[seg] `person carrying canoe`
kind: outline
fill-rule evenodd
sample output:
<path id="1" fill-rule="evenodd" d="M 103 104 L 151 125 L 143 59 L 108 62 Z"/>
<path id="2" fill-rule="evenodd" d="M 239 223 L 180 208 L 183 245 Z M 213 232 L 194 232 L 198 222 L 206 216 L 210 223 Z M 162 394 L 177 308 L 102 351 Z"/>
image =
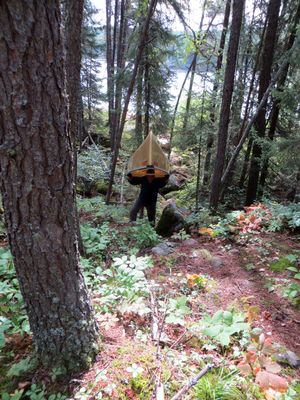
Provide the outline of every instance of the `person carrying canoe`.
<path id="1" fill-rule="evenodd" d="M 146 139 L 134 153 L 128 163 L 128 171 L 127 175 L 129 183 L 133 185 L 141 185 L 140 193 L 138 198 L 135 202 L 130 212 L 130 220 L 135 221 L 140 210 L 146 207 L 149 222 L 153 225 L 155 224 L 156 204 L 159 190 L 166 185 L 169 177 L 169 162 L 161 148 L 155 136 L 150 132 Z"/>
<path id="2" fill-rule="evenodd" d="M 130 221 L 136 221 L 138 212 L 144 208 L 146 208 L 149 222 L 153 225 L 155 225 L 156 210 L 156 206 L 159 189 L 165 186 L 168 180 L 168 176 L 161 178 L 155 178 L 154 173 L 148 173 L 147 175 L 141 178 L 136 178 L 129 174 L 128 173 L 128 178 L 129 182 L 133 185 L 141 185 L 141 188 L 139 196 L 135 202 L 130 212 Z"/>

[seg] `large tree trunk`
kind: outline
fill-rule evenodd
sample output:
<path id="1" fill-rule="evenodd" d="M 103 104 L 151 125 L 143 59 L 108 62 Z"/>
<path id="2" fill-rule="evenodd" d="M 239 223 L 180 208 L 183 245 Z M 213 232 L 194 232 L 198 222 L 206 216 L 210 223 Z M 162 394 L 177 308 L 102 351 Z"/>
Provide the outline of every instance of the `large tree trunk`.
<path id="1" fill-rule="evenodd" d="M 262 62 L 260 72 L 259 83 L 258 102 L 260 102 L 270 83 L 271 79 L 271 72 L 275 46 L 277 33 L 278 19 L 281 0 L 270 0 L 267 17 L 268 21 L 265 38 L 263 51 L 262 52 Z M 257 193 L 260 170 L 260 164 L 262 153 L 262 148 L 260 143 L 254 140 L 252 152 L 246 198 L 245 204 L 249 205 L 255 201 Z M 260 138 L 264 137 L 266 125 L 266 107 L 263 107 L 257 116 L 255 123 L 255 128 L 257 133 Z"/>
<path id="2" fill-rule="evenodd" d="M 26 0 L 8 0 L 0 2 L 0 125 L 0 182 L 9 240 L 21 291 L 25 301 L 35 345 L 43 363 L 47 365 L 63 365 L 69 370 L 75 370 L 87 366 L 95 352 L 97 339 L 97 330 L 87 290 L 78 259 L 74 199 L 73 162 L 66 110 L 63 55 L 60 31 L 59 1 L 45 2 Z"/>
<path id="3" fill-rule="evenodd" d="M 230 111 L 234 80 L 235 69 L 241 28 L 242 19 L 244 4 L 244 0 L 239 1 L 235 0 L 233 2 L 232 23 L 227 58 L 227 64 L 225 72 L 225 78 L 223 88 L 223 93 L 219 126 L 217 150 L 211 187 L 210 202 L 210 207 L 214 209 L 217 207 L 221 188 L 221 180 L 225 159 Z"/>

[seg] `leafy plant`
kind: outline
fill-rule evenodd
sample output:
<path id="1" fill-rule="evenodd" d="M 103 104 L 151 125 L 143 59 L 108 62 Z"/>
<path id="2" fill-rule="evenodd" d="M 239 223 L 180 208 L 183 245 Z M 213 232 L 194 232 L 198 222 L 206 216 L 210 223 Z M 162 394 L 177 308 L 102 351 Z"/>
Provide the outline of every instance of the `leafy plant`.
<path id="1" fill-rule="evenodd" d="M 175 324 L 184 325 L 185 323 L 184 317 L 187 315 L 191 314 L 191 310 L 187 304 L 188 299 L 184 296 L 183 296 L 173 299 L 169 299 L 167 306 L 164 302 L 160 301 L 159 303 L 161 310 L 161 311 L 166 313 L 166 317 L 165 322 L 171 324 Z"/>
<path id="2" fill-rule="evenodd" d="M 26 391 L 26 396 L 29 397 L 30 400 L 45 400 L 45 395 L 46 395 L 44 385 L 42 388 L 35 384 L 32 384 L 29 390 Z"/>
<path id="3" fill-rule="evenodd" d="M 190 238 L 190 235 L 186 233 L 184 229 L 182 229 L 178 232 L 173 234 L 172 237 L 173 239 L 183 241 Z"/>
<path id="4" fill-rule="evenodd" d="M 15 390 L 14 393 L 10 394 L 6 392 L 1 394 L 1 400 L 20 400 L 22 398 L 24 391 L 23 389 L 19 390 Z"/>
<path id="5" fill-rule="evenodd" d="M 205 315 L 200 322 L 200 326 L 203 334 L 213 339 L 219 343 L 223 346 L 228 346 L 233 336 L 240 334 L 248 335 L 249 333 L 250 327 L 248 323 L 245 323 L 246 316 L 241 313 L 237 313 L 233 311 L 228 311 L 218 310 L 213 316 Z"/>
<path id="6" fill-rule="evenodd" d="M 298 257 L 297 256 L 293 254 L 289 254 L 289 255 L 282 257 L 278 260 L 270 263 L 270 269 L 273 271 L 278 272 L 282 272 L 287 269 L 291 270 L 290 269 L 292 266 L 293 268 Z"/>
<path id="7" fill-rule="evenodd" d="M 112 266 L 108 269 L 104 270 L 101 278 L 102 282 L 98 292 L 101 296 L 99 302 L 105 311 L 110 311 L 123 301 L 125 300 L 132 303 L 140 297 L 148 295 L 149 291 L 144 271 L 148 268 L 152 266 L 151 259 L 148 257 L 124 256 L 115 258 L 114 257 Z"/>
<path id="8" fill-rule="evenodd" d="M 268 224 L 267 230 L 273 232 L 277 231 L 281 231 L 285 229 L 288 229 L 293 231 L 300 228 L 300 204 L 294 204 L 284 205 L 280 204 L 270 203 L 268 205 L 270 210 L 272 214 L 272 218 L 270 220 Z"/>
<path id="9" fill-rule="evenodd" d="M 130 242 L 134 244 L 136 248 L 141 249 L 153 246 L 159 242 L 159 237 L 155 230 L 148 221 L 142 220 L 138 220 L 135 225 L 131 226 L 125 230 L 125 234 L 130 238 Z"/>
<path id="10" fill-rule="evenodd" d="M 25 309 L 24 301 L 19 289 L 19 285 L 14 268 L 12 256 L 10 252 L 7 248 L 0 248 L 0 326 L 0 348 L 4 346 L 5 342 L 5 338 L 4 334 L 21 333 L 19 334 L 29 333 L 30 329 Z"/>
<path id="11" fill-rule="evenodd" d="M 111 230 L 108 223 L 104 223 L 100 226 L 95 228 L 88 224 L 81 225 L 81 232 L 84 245 L 87 254 L 99 255 L 103 255 L 104 252 L 107 248 L 109 244 L 112 240 L 115 232 Z"/>
<path id="12" fill-rule="evenodd" d="M 7 374 L 8 377 L 16 377 L 33 370 L 37 367 L 37 359 L 29 356 L 29 357 L 23 359 L 17 363 L 13 364 L 8 371 Z"/>
<path id="13" fill-rule="evenodd" d="M 293 283 L 289 283 L 283 290 L 283 297 L 285 297 L 289 299 L 294 304 L 298 306 L 299 304 L 300 306 L 300 285 L 297 283 L 291 282 Z"/>

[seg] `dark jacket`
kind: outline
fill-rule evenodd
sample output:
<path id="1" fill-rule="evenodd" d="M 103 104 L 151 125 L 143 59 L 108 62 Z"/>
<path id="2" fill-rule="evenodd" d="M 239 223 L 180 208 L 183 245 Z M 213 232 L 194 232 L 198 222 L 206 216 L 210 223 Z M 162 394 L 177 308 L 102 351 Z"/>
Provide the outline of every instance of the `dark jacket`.
<path id="1" fill-rule="evenodd" d="M 129 180 L 130 184 L 135 185 L 141 185 L 141 189 L 140 193 L 139 198 L 142 203 L 146 205 L 154 203 L 156 203 L 159 189 L 160 189 L 165 186 L 168 180 L 168 177 L 162 178 L 156 178 L 150 183 L 147 179 L 146 177 L 140 178 L 129 177 Z"/>

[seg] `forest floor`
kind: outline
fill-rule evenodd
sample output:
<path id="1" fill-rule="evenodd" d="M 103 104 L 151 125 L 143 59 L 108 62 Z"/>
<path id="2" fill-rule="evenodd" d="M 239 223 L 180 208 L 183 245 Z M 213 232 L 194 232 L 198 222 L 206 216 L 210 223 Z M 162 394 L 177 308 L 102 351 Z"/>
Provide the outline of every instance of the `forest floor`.
<path id="1" fill-rule="evenodd" d="M 285 358 L 287 352 L 295 358 L 300 355 L 300 309 L 291 292 L 296 281 L 293 276 L 299 271 L 300 242 L 297 234 L 256 231 L 245 234 L 235 233 L 226 237 L 212 237 L 210 230 L 203 228 L 188 235 L 182 232 L 167 239 L 161 239 L 157 245 L 140 250 L 135 261 L 138 270 L 140 260 L 151 258 L 151 266 L 140 268 L 144 275 L 141 281 L 117 281 L 118 291 L 123 284 L 126 291 L 134 290 L 134 285 L 147 285 L 149 289 L 138 287 L 133 306 L 126 302 L 122 305 L 119 296 L 114 302 L 110 300 L 104 313 L 100 295 L 93 289 L 93 298 L 101 339 L 101 350 L 90 370 L 66 380 L 53 370 L 51 374 L 39 369 L 11 380 L 12 388 L 25 392 L 21 398 L 58 400 L 63 399 L 172 399 L 181 388 L 209 364 L 214 368 L 183 394 L 182 399 L 281 399 L 300 399 L 300 371 Z M 14 351 L 9 364 L 15 363 L 30 354 L 32 347 L 30 335 L 21 336 L 16 334 L 9 338 L 4 349 L 7 354 Z M 126 229 L 131 229 L 127 224 L 114 222 L 110 227 L 121 234 Z M 155 250 L 163 246 L 168 247 L 168 254 L 159 256 Z M 31 397 L 30 391 L 24 396 L 27 387 L 42 397 Z M 84 216 L 85 223 L 90 219 L 87 212 Z M 129 257 L 123 263 L 129 265 Z M 47 398 L 46 393 L 55 393 Z M 98 223 L 92 218 L 94 226 Z"/>

